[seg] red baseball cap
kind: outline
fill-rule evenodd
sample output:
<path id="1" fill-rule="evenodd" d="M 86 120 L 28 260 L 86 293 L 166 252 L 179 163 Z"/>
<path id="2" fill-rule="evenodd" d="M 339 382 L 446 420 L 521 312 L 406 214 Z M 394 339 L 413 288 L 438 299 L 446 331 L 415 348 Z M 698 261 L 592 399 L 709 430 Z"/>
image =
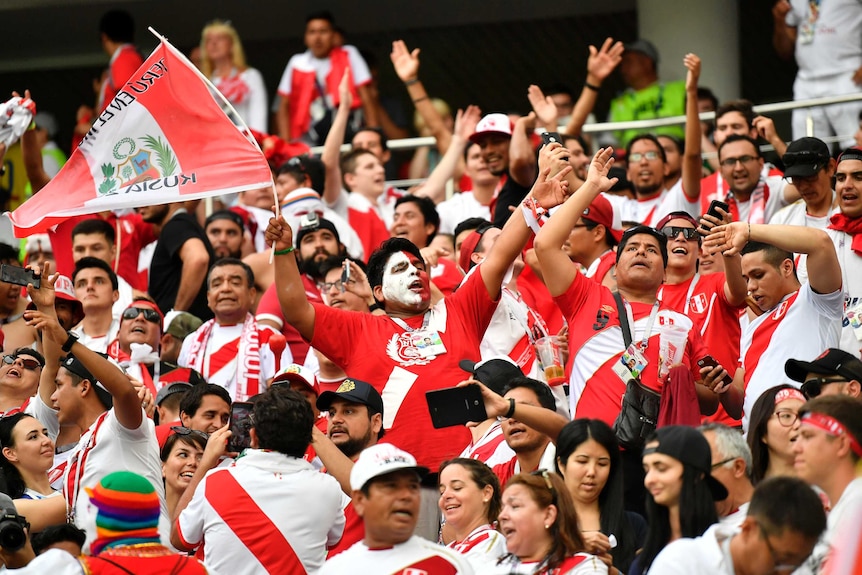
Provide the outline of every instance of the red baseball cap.
<path id="1" fill-rule="evenodd" d="M 583 212 L 581 216 L 583 218 L 604 226 L 615 240 L 619 244 L 623 233 L 621 219 L 619 212 L 614 209 L 610 201 L 602 195 L 598 195 L 593 201 Z"/>

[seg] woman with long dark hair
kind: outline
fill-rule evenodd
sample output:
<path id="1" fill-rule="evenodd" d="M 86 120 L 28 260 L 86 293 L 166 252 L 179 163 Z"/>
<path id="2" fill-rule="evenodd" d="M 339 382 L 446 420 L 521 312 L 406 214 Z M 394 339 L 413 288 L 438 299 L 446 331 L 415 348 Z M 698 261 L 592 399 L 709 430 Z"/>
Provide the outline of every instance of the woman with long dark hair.
<path id="1" fill-rule="evenodd" d="M 609 570 L 604 562 L 585 551 L 585 545 L 578 526 L 578 518 L 566 485 L 560 477 L 552 471 L 542 469 L 530 474 L 517 474 L 509 480 L 503 494 L 503 504 L 499 519 L 499 528 L 506 538 L 508 553 L 493 568 L 479 573 L 495 574 L 530 573 L 536 575 L 561 575 L 606 574 Z"/>
<path id="2" fill-rule="evenodd" d="M 55 446 L 44 425 L 37 418 L 22 412 L 0 418 L 0 464 L 5 482 L 5 492 L 13 499 L 41 499 L 59 494 L 51 488 L 47 472 L 53 465 Z"/>
<path id="3" fill-rule="evenodd" d="M 613 431 L 604 421 L 596 419 L 577 419 L 564 426 L 557 439 L 555 464 L 558 472 L 563 477 L 576 509 L 580 528 L 588 552 L 612 561 L 613 566 L 623 572 L 627 572 L 638 550 L 643 544 L 647 528 L 646 523 L 640 515 L 624 510 L 622 467 L 618 444 Z M 616 543 L 615 547 L 610 544 L 612 535 Z"/>
<path id="4" fill-rule="evenodd" d="M 795 476 L 793 445 L 791 441 L 792 430 L 798 418 L 799 410 L 806 400 L 803 394 L 792 385 L 784 384 L 767 389 L 757 398 L 752 409 L 747 440 L 752 456 L 752 481 L 754 485 L 767 478 L 777 476 Z"/>
<path id="5" fill-rule="evenodd" d="M 172 516 L 179 500 L 185 491 L 199 465 L 207 443 L 208 437 L 204 432 L 183 427 L 172 427 L 173 432 L 167 439 L 160 453 L 162 464 L 162 474 L 165 486 L 166 504 L 169 516 Z"/>
<path id="6" fill-rule="evenodd" d="M 694 428 L 685 426 L 668 426 L 659 429 L 647 440 L 643 455 L 645 474 L 644 484 L 648 492 L 646 504 L 649 525 L 643 550 L 633 563 L 627 575 L 639 575 L 647 572 L 658 553 L 670 542 L 685 537 L 699 537 L 710 526 L 718 521 L 714 501 L 725 499 L 729 495 L 721 483 L 711 476 L 711 452 L 709 444 L 702 434 Z"/>

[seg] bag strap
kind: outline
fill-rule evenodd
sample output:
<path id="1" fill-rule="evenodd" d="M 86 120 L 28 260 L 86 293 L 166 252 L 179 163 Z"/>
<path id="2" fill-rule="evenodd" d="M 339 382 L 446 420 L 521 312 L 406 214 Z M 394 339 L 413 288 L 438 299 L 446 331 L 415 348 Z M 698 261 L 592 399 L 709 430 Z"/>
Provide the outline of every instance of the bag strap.
<path id="1" fill-rule="evenodd" d="M 613 296 L 615 300 L 620 324 L 623 334 L 624 342 L 626 349 L 631 345 L 632 341 L 631 329 L 628 320 L 628 314 L 626 313 L 622 298 L 618 291 L 614 291 Z"/>

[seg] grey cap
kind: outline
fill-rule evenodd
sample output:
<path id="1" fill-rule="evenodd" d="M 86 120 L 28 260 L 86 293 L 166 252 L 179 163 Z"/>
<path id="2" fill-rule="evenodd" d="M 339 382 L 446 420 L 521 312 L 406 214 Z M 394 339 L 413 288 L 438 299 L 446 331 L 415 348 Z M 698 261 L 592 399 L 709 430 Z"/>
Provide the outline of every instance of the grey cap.
<path id="1" fill-rule="evenodd" d="M 171 310 L 165 317 L 163 332 L 171 335 L 179 339 L 183 340 L 190 334 L 197 330 L 203 323 L 201 319 L 187 312 Z"/>
<path id="2" fill-rule="evenodd" d="M 625 45 L 625 52 L 638 52 L 643 54 L 650 58 L 655 64 L 657 66 L 659 62 L 659 55 L 655 46 L 647 40 L 641 39 Z"/>

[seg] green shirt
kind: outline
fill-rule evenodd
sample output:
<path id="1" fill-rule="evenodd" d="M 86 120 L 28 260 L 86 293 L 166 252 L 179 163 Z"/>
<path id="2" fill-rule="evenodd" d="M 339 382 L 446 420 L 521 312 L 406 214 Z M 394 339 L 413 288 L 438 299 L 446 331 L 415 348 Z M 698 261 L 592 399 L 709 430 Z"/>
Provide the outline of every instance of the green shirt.
<path id="1" fill-rule="evenodd" d="M 614 122 L 652 119 L 685 115 L 685 81 L 680 81 L 666 83 L 656 83 L 639 91 L 627 90 L 611 101 L 609 116 L 609 121 Z M 684 125 L 667 126 L 651 129 L 633 129 L 614 132 L 620 146 L 624 147 L 634 136 L 642 133 L 665 134 L 684 139 Z"/>

